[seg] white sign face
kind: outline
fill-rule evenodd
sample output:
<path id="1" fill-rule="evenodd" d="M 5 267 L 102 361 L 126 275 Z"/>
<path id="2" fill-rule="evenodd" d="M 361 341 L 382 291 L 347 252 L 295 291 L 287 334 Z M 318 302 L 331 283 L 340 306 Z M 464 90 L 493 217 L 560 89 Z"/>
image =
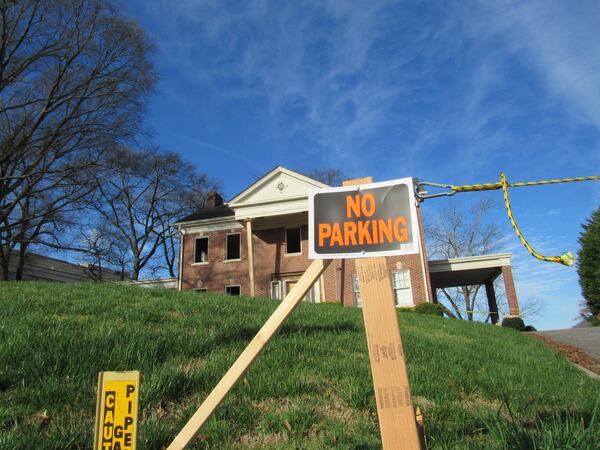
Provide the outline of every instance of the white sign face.
<path id="1" fill-rule="evenodd" d="M 349 258 L 414 254 L 419 253 L 419 230 L 412 178 L 404 178 L 396 180 L 353 186 L 315 190 L 309 193 L 309 258 L 316 259 Z"/>

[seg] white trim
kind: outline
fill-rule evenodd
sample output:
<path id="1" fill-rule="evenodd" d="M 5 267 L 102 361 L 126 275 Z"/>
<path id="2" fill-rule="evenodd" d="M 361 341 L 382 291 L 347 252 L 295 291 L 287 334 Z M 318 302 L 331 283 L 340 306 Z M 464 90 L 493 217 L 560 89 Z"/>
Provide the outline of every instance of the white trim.
<path id="1" fill-rule="evenodd" d="M 414 194 L 413 178 L 403 178 L 388 181 L 351 186 L 347 186 L 315 190 L 309 191 L 309 219 L 308 223 L 309 235 L 309 259 L 341 259 L 367 257 L 406 255 L 419 253 L 420 232 L 415 201 L 413 200 Z M 319 254 L 314 251 L 315 233 L 314 226 L 314 195 L 335 192 L 348 192 L 365 190 L 395 185 L 406 185 L 410 196 L 409 206 L 412 221 L 408 224 L 413 241 L 409 244 L 402 244 L 400 249 L 384 251 L 370 252 L 356 252 L 325 254 Z"/>
<path id="2" fill-rule="evenodd" d="M 178 269 L 178 278 L 177 289 L 178 291 L 182 291 L 182 286 L 183 264 L 183 256 L 184 244 L 185 236 L 180 227 L 178 227 L 180 242 L 179 256 Z"/>
<path id="3" fill-rule="evenodd" d="M 270 298 L 278 300 L 282 300 L 284 298 L 282 288 L 282 280 L 278 279 L 279 280 L 271 280 L 270 285 L 270 290 L 269 294 Z M 278 287 L 279 291 L 279 297 L 273 297 L 273 286 L 275 283 Z"/>
<path id="4" fill-rule="evenodd" d="M 188 234 L 193 234 L 197 233 L 201 234 L 211 232 L 228 230 L 237 229 L 241 229 L 245 228 L 239 222 L 239 221 L 232 216 L 230 221 L 222 221 L 215 223 L 211 223 L 195 222 L 191 226 L 186 225 L 186 227 L 184 231 Z"/>
<path id="5" fill-rule="evenodd" d="M 273 199 L 254 202 L 245 203 L 237 205 L 237 207 L 244 207 L 261 206 L 273 204 L 282 203 L 299 200 L 304 200 L 308 197 L 305 195 L 296 195 L 296 196 L 281 198 L 283 199 Z"/>
<path id="6" fill-rule="evenodd" d="M 391 273 L 392 289 L 394 296 L 394 300 L 396 307 L 410 307 L 415 305 L 414 296 L 412 286 L 411 273 L 410 269 L 398 269 L 396 270 L 392 270 Z M 411 305 L 398 305 L 397 292 L 402 289 L 407 289 L 410 293 L 411 301 Z M 403 287 L 397 288 L 394 285 L 394 274 L 402 273 L 407 275 L 408 285 L 407 287 Z"/>
<path id="7" fill-rule="evenodd" d="M 354 301 L 355 301 L 355 307 L 362 308 L 362 300 L 360 292 L 360 288 L 358 282 L 358 274 L 355 273 L 351 275 L 352 288 Z M 357 293 L 360 300 L 360 302 L 357 301 Z M 343 299 L 342 302 L 343 304 Z"/>
<path id="8" fill-rule="evenodd" d="M 224 223 L 237 222 L 232 214 L 228 216 L 209 219 L 199 219 L 188 221 L 180 222 L 173 224 L 183 228 L 196 224 L 204 224 L 208 225 L 213 224 L 219 224 Z"/>
<path id="9" fill-rule="evenodd" d="M 243 203 L 243 199 L 253 192 L 257 188 L 268 182 L 275 175 L 282 173 L 296 179 L 313 186 L 316 188 L 324 188 L 329 187 L 325 184 L 296 172 L 292 171 L 281 166 L 278 166 L 268 173 L 256 181 L 247 188 L 232 199 L 228 203 L 229 206 L 236 206 Z M 287 198 L 284 200 L 288 200 L 291 198 Z"/>
<path id="10" fill-rule="evenodd" d="M 486 268 L 491 268 L 511 265 L 511 253 L 504 253 L 500 254 L 482 255 L 475 256 L 437 260 L 432 260 L 428 261 L 429 272 L 432 273 L 453 271 L 479 269 Z"/>
<path id="11" fill-rule="evenodd" d="M 425 298 L 427 303 L 430 303 L 431 301 L 429 294 L 428 282 L 427 277 L 425 263 L 425 257 L 423 252 L 423 248 L 422 243 L 420 238 L 419 240 L 419 253 L 421 266 L 422 278 L 425 294 Z"/>
<path id="12" fill-rule="evenodd" d="M 223 260 L 224 262 L 228 262 L 241 261 L 241 251 L 242 247 L 241 236 L 241 232 L 233 232 L 231 233 L 227 233 L 225 236 L 225 241 L 224 256 Z M 237 235 L 235 234 L 239 235 L 239 258 L 227 259 L 228 245 L 227 241 L 229 236 L 233 235 Z"/>
<path id="13" fill-rule="evenodd" d="M 236 208 L 236 220 L 242 220 L 250 218 L 255 218 L 270 217 L 295 214 L 308 212 L 308 196 L 299 199 L 288 201 L 285 199 L 268 205 L 250 206 L 241 205 Z"/>
<path id="14" fill-rule="evenodd" d="M 299 227 L 286 227 L 284 228 L 285 238 L 285 251 L 284 256 L 289 257 L 297 256 L 301 256 L 303 254 L 302 243 L 302 235 L 301 226 L 297 226 Z M 287 250 L 288 250 L 287 243 L 287 231 L 292 229 L 297 229 L 299 230 L 300 252 L 288 253 Z"/>

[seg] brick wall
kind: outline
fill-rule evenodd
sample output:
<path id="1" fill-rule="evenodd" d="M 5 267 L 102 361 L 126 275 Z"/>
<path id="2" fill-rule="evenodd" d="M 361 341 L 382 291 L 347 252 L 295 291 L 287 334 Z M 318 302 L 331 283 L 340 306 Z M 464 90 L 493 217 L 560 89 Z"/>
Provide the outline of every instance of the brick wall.
<path id="1" fill-rule="evenodd" d="M 257 230 L 254 234 L 253 241 L 254 247 L 254 266 L 255 288 L 256 296 L 270 297 L 270 289 L 271 275 L 275 273 L 296 273 L 300 274 L 304 272 L 311 262 L 308 258 L 308 227 L 305 225 L 301 227 L 301 247 L 302 253 L 298 255 L 286 255 L 286 245 L 285 228 L 279 228 L 267 230 Z"/>
<path id="2" fill-rule="evenodd" d="M 205 286 L 209 291 L 224 292 L 226 285 L 240 285 L 241 295 L 250 295 L 248 255 L 245 229 L 230 230 L 184 235 L 183 267 L 182 274 L 182 289 L 187 290 Z M 266 230 L 254 230 L 253 237 L 255 296 L 270 297 L 270 284 L 272 274 L 302 274 L 311 263 L 308 257 L 308 227 L 304 224 L 301 228 L 302 253 L 298 255 L 286 255 L 285 227 Z M 355 306 L 354 294 L 352 286 L 352 275 L 356 273 L 354 260 L 334 260 L 323 275 L 321 289 L 322 301 L 340 301 L 346 306 Z M 407 255 L 387 258 L 389 271 L 404 269 L 409 269 L 414 303 L 426 302 L 426 291 L 431 290 L 425 252 L 426 283 L 424 282 L 420 255 Z M 241 236 L 241 261 L 224 261 L 225 251 L 225 236 L 231 232 L 239 232 Z M 194 241 L 196 237 L 209 237 L 208 264 L 193 264 L 194 252 Z M 421 244 L 424 251 L 425 244 L 419 207 L 417 210 L 421 232 Z"/>
<path id="3" fill-rule="evenodd" d="M 242 228 L 222 231 L 184 235 L 183 267 L 182 274 L 182 289 L 187 290 L 205 286 L 209 291 L 224 292 L 226 285 L 241 285 L 241 295 L 249 295 L 248 274 L 248 257 L 246 243 L 246 234 Z M 224 261 L 226 235 L 233 232 L 241 234 L 241 261 Z M 208 237 L 209 247 L 207 264 L 193 264 L 194 258 L 194 241 L 196 237 Z"/>
<path id="4" fill-rule="evenodd" d="M 503 278 L 505 287 L 505 291 L 509 308 L 509 315 L 519 315 L 520 311 L 515 289 L 514 282 L 512 274 L 512 270 L 510 266 L 503 266 L 502 269 Z"/>
<path id="5" fill-rule="evenodd" d="M 331 301 L 337 300 L 342 302 L 345 306 L 352 307 L 356 306 L 355 301 L 352 283 L 352 277 L 356 272 L 354 260 L 350 259 L 334 260 L 325 272 L 324 277 L 324 290 L 326 300 Z M 421 263 L 419 255 L 402 255 L 404 256 L 387 257 L 388 269 L 391 272 L 395 270 L 409 270 L 414 304 L 426 302 L 425 290 L 428 288 L 424 283 L 421 267 Z"/>
<path id="6" fill-rule="evenodd" d="M 230 230 L 184 235 L 183 269 L 182 274 L 182 289 L 187 290 L 199 287 L 198 281 L 202 281 L 202 287 L 206 287 L 209 291 L 224 292 L 225 285 L 241 285 L 241 295 L 250 295 L 249 276 L 249 266 L 246 233 L 245 229 Z M 253 231 L 253 244 L 255 291 L 256 296 L 270 296 L 270 282 L 272 273 L 302 273 L 310 264 L 308 257 L 308 229 L 306 225 L 301 227 L 302 253 L 298 255 L 286 255 L 285 236 L 285 228 Z M 226 234 L 238 231 L 241 235 L 241 261 L 224 261 Z M 193 264 L 194 256 L 194 242 L 197 237 L 209 237 L 208 264 Z"/>

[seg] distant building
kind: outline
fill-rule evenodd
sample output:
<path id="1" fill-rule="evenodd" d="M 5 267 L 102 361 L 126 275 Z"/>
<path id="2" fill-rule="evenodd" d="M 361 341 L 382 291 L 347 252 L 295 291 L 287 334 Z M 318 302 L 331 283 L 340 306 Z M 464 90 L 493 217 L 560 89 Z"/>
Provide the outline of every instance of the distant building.
<path id="1" fill-rule="evenodd" d="M 41 255 L 32 253 L 26 253 L 22 279 L 30 281 L 74 282 L 84 282 L 97 280 L 108 281 L 121 281 L 124 279 L 129 279 L 129 274 L 123 274 L 120 272 L 109 269 L 102 268 L 101 271 L 97 266 L 91 265 L 80 265 Z M 17 258 L 16 253 L 11 259 L 9 266 L 9 280 L 16 280 Z"/>
<path id="2" fill-rule="evenodd" d="M 195 213 L 178 221 L 174 226 L 179 230 L 181 238 L 178 289 L 187 290 L 219 292 L 234 295 L 260 296 L 282 299 L 295 284 L 310 264 L 308 257 L 308 193 L 311 189 L 329 187 L 318 181 L 282 167 L 277 167 L 262 177 L 227 203 L 215 192 L 209 194 L 206 207 Z M 503 275 L 510 313 L 516 315 L 520 313 L 511 271 L 510 254 L 488 255 L 439 261 L 428 261 L 420 210 L 417 206 L 418 221 L 421 231 L 420 253 L 386 258 L 391 277 L 397 306 L 403 307 L 425 302 L 437 302 L 436 293 L 438 288 L 467 285 L 485 285 L 492 313 L 497 311 L 493 282 L 499 275 Z M 310 302 L 337 301 L 346 306 L 361 306 L 354 259 L 333 261 L 304 299 Z M 491 318 L 497 321 L 497 314 Z"/>

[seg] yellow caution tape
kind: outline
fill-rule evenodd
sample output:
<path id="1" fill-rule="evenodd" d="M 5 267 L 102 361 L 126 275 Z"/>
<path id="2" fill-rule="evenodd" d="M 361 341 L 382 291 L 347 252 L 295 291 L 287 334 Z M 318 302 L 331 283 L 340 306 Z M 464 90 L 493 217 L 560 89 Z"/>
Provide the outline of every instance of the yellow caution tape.
<path id="1" fill-rule="evenodd" d="M 416 194 L 420 201 L 429 198 L 444 196 L 450 196 L 456 193 L 465 192 L 482 191 L 503 189 L 504 200 L 510 222 L 522 243 L 533 256 L 541 260 L 558 263 L 568 266 L 573 266 L 575 262 L 575 258 L 572 252 L 565 252 L 558 256 L 543 256 L 534 250 L 524 237 L 517 225 L 512 212 L 508 192 L 508 187 L 518 187 L 583 181 L 596 180 L 600 180 L 600 176 L 579 177 L 536 181 L 532 182 L 526 182 L 508 183 L 505 176 L 504 171 L 500 175 L 500 181 L 495 183 L 476 184 L 457 186 L 444 184 L 424 182 L 420 183 L 418 187 L 423 186 L 428 186 L 443 187 L 451 189 L 452 191 L 429 195 L 421 194 L 417 188 Z"/>
<path id="2" fill-rule="evenodd" d="M 520 187 L 538 185 L 543 185 L 560 183 L 596 180 L 600 180 L 600 176 L 589 176 L 587 177 L 579 177 L 559 179 L 545 180 L 530 182 L 519 182 L 506 184 L 507 187 Z M 500 182 L 494 183 L 477 184 L 458 186 L 450 185 L 451 189 L 456 192 L 483 191 L 486 190 L 493 190 L 504 189 L 502 179 Z"/>
<path id="3" fill-rule="evenodd" d="M 504 172 L 501 172 L 500 176 L 501 180 L 500 182 L 503 190 L 505 204 L 510 222 L 519 238 L 528 251 L 535 257 L 541 260 L 545 261 L 558 263 L 570 266 L 574 265 L 574 255 L 570 252 L 566 252 L 559 256 L 544 256 L 535 251 L 524 237 L 517 225 L 513 215 L 508 193 L 508 184 Z"/>

